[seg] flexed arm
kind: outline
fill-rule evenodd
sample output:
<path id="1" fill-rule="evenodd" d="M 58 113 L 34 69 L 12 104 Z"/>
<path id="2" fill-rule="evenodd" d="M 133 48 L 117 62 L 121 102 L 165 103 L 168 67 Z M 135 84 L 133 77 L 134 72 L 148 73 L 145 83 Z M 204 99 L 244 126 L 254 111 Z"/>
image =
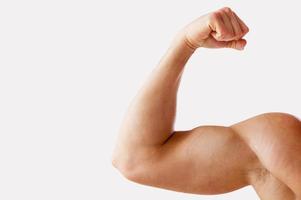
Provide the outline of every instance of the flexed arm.
<path id="1" fill-rule="evenodd" d="M 126 176 L 130 179 L 140 183 L 182 191 L 193 192 L 215 193 L 233 189 L 241 186 L 245 184 L 245 180 L 237 180 L 238 174 L 232 174 L 232 186 L 222 186 L 226 183 L 209 188 L 204 185 L 213 180 L 207 178 L 205 173 L 199 173 L 209 168 L 212 162 L 209 154 L 218 152 L 220 147 L 218 147 L 237 139 L 233 136 L 233 132 L 229 128 L 223 127 L 200 127 L 187 131 L 185 135 L 173 129 L 174 121 L 176 113 L 176 100 L 177 92 L 185 64 L 196 49 L 200 47 L 209 48 L 231 48 L 242 50 L 246 43 L 243 37 L 248 31 L 247 27 L 230 8 L 224 8 L 217 11 L 202 16 L 185 27 L 175 38 L 169 49 L 136 96 L 130 106 L 123 122 L 120 128 L 120 132 L 113 158 L 113 164 Z M 228 153 L 234 150 L 230 148 L 222 151 L 218 156 L 222 156 Z M 208 147 L 214 143 L 218 146 L 210 152 L 208 152 Z M 249 150 L 241 145 L 241 150 L 247 154 Z M 199 181 L 203 178 L 204 188 L 196 188 L 203 184 Z M 232 165 L 228 168 L 240 168 L 241 166 Z M 216 169 L 216 176 L 218 176 L 218 169 Z M 203 144 L 202 148 L 196 147 Z"/>

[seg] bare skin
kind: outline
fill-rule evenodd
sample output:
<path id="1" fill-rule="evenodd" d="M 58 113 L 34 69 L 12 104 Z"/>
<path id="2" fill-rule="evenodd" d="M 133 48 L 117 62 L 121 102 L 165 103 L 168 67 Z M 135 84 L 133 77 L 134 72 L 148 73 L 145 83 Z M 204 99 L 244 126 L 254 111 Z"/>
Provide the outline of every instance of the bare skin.
<path id="1" fill-rule="evenodd" d="M 177 93 L 183 71 L 186 63 L 197 48 L 230 48 L 242 50 L 246 44 L 244 37 L 249 30 L 242 20 L 229 8 L 223 8 L 216 11 L 202 16 L 185 27 L 175 38 L 170 47 L 134 99 L 129 108 L 120 129 L 120 133 L 113 157 L 113 165 L 129 180 L 142 184 L 181 192 L 199 194 L 218 194 L 230 192 L 251 184 L 261 199 L 266 200 L 301 200 L 301 122 L 294 116 L 284 113 L 266 113 L 245 120 L 228 127 L 224 126 L 201 126 L 185 131 L 177 131 L 173 129 L 176 112 Z"/>

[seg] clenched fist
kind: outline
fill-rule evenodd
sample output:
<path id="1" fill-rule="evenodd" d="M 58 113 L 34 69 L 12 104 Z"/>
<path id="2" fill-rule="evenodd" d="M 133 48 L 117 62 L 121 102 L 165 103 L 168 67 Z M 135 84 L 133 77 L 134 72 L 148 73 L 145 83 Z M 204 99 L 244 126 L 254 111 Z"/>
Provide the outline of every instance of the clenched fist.
<path id="1" fill-rule="evenodd" d="M 199 47 L 212 48 L 231 48 L 239 50 L 243 50 L 246 44 L 246 39 L 242 39 L 249 30 L 249 29 L 241 19 L 228 7 L 225 7 L 216 11 L 202 16 L 186 26 L 183 31 L 184 37 L 188 45 L 194 49 Z"/>

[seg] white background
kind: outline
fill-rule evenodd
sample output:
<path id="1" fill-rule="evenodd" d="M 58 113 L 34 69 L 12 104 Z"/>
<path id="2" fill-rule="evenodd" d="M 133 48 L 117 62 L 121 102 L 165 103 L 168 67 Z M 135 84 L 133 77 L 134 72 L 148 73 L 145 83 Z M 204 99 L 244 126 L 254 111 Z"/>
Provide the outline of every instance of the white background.
<path id="1" fill-rule="evenodd" d="M 32 200 L 49 199 L 137 199 L 151 200 L 155 199 L 188 200 L 197 199 L 224 200 L 258 199 L 254 191 L 250 186 L 231 193 L 214 196 L 208 196 L 185 194 L 140 185 L 127 181 L 111 165 L 111 155 L 122 118 L 129 103 L 147 76 L 155 66 L 178 30 L 192 20 L 207 12 L 229 5 L 246 23 L 250 28 L 250 32 L 247 36 L 248 44 L 244 52 L 227 49 L 213 50 L 201 49 L 192 58 L 188 64 L 180 88 L 176 129 L 187 129 L 204 124 L 213 124 L 228 125 L 264 112 L 279 111 L 301 116 L 300 73 L 300 56 L 301 32 L 300 23 L 301 13 L 298 1 L 253 1 L 189 0 L 141 1 L 135 0 L 121 1 L 63 0 L 41 1 L 26 1 L 2 0 L 0 4 L 0 199 L 28 199 Z"/>

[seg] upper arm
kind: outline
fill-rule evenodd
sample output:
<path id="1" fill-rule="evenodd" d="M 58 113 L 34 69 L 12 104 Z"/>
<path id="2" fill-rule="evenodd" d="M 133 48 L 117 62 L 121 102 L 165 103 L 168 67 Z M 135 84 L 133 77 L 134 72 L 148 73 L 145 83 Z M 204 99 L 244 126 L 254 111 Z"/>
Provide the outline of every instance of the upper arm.
<path id="1" fill-rule="evenodd" d="M 169 189 L 182 192 L 202 194 L 214 194 L 232 191 L 250 183 L 247 179 L 252 175 L 254 169 L 263 167 L 267 169 L 270 173 L 292 189 L 295 193 L 300 195 L 301 187 L 300 181 L 301 173 L 301 161 L 300 157 L 301 149 L 301 122 L 293 116 L 281 113 L 270 113 L 256 116 L 228 127 L 216 126 L 202 126 L 186 131 L 176 131 L 172 135 L 163 145 L 150 147 L 140 148 L 125 157 L 132 158 L 128 169 L 125 174 L 130 180 L 147 185 Z"/>
<path id="2" fill-rule="evenodd" d="M 135 181 L 144 184 L 173 190 L 183 192 L 203 194 L 214 194 L 228 192 L 247 185 L 246 163 L 251 162 L 252 156 L 250 150 L 231 128 L 218 126 L 201 126 L 188 131 L 178 131 L 173 134 L 164 145 L 158 148 L 152 159 L 148 159 L 149 163 L 142 165 L 141 173 Z M 242 162 L 237 162 L 238 159 Z"/>

